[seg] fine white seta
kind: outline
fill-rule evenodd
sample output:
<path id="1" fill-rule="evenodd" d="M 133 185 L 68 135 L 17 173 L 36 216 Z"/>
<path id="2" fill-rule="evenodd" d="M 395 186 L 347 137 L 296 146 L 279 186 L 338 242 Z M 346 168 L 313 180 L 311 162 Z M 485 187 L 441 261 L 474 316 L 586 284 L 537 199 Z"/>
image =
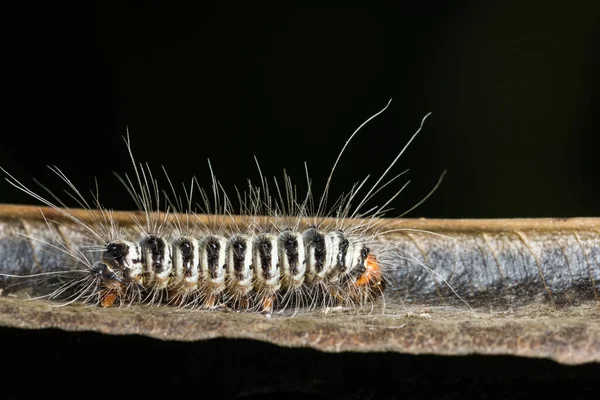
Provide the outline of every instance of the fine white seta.
<path id="1" fill-rule="evenodd" d="M 260 184 L 249 182 L 245 191 L 235 190 L 240 210 L 234 210 L 233 202 L 216 178 L 209 163 L 212 180 L 212 190 L 205 191 L 194 177 L 179 195 L 167 174 L 169 191 L 161 191 L 148 165 L 135 162 L 128 134 L 125 141 L 133 166 L 133 177 L 119 177 L 144 217 L 132 213 L 131 218 L 142 235 L 128 238 L 111 211 L 101 205 L 96 192 L 90 203 L 57 167 L 49 167 L 66 183 L 70 194 L 84 210 L 87 218 L 80 218 L 52 194 L 55 203 L 33 191 L 5 171 L 9 183 L 57 211 L 77 226 L 94 244 L 73 249 L 55 236 L 56 242 L 47 244 L 74 259 L 79 268 L 64 271 L 65 280 L 60 287 L 43 297 L 61 300 L 67 304 L 80 301 L 106 307 L 136 304 L 162 304 L 182 307 L 264 312 L 291 309 L 295 311 L 336 307 L 373 307 L 376 302 L 384 300 L 385 273 L 400 256 L 394 246 L 375 239 L 392 229 L 383 217 L 389 205 L 405 189 L 406 183 L 382 205 L 366 208 L 371 198 L 406 171 L 389 178 L 393 167 L 422 128 L 427 114 L 417 130 L 373 185 L 367 185 L 367 176 L 328 207 L 328 195 L 335 170 L 347 146 L 364 125 L 387 109 L 391 100 L 385 107 L 362 123 L 352 134 L 342 148 L 330 172 L 322 196 L 314 198 L 307 172 L 308 192 L 300 198 L 289 176 L 284 173 L 282 186 L 274 179 L 274 192 L 258 167 Z"/>

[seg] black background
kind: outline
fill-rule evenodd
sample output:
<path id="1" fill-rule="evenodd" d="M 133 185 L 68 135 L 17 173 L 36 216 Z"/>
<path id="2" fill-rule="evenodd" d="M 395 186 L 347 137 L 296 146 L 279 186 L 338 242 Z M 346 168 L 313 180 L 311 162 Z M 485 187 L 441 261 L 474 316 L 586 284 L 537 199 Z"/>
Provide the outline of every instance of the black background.
<path id="1" fill-rule="evenodd" d="M 390 108 L 361 132 L 344 157 L 334 180 L 334 196 L 368 174 L 378 176 L 412 135 L 427 112 L 434 112 L 394 171 L 410 168 L 410 185 L 394 204 L 397 215 L 419 201 L 434 185 L 443 170 L 448 169 L 447 178 L 432 198 L 410 215 L 414 217 L 559 217 L 600 215 L 597 152 L 599 141 L 597 127 L 600 7 L 596 2 L 452 2 L 412 1 L 394 8 L 312 8 L 295 5 L 235 8 L 224 3 L 193 8 L 159 2 L 55 4 L 11 4 L 1 18 L 5 32 L 0 164 L 29 184 L 33 176 L 58 193 L 64 186 L 43 166 L 56 163 L 81 189 L 91 189 L 97 176 L 104 205 L 118 210 L 134 207 L 111 173 L 132 170 L 122 139 L 128 125 L 137 159 L 149 163 L 159 177 L 163 164 L 174 181 L 187 181 L 196 174 L 204 187 L 210 184 L 206 158 L 210 158 L 216 173 L 228 191 L 258 177 L 252 156 L 257 155 L 266 176 L 280 176 L 285 167 L 304 190 L 303 161 L 307 162 L 318 192 L 341 146 L 354 129 L 393 98 Z M 1 202 L 36 203 L 2 182 Z M 376 200 L 379 204 L 400 186 L 400 182 Z"/>
<path id="2" fill-rule="evenodd" d="M 63 186 L 44 166 L 55 163 L 81 188 L 92 188 L 97 176 L 104 205 L 118 210 L 134 207 L 111 173 L 131 171 L 122 136 L 128 126 L 137 160 L 148 161 L 155 172 L 164 164 L 175 182 L 197 175 L 204 186 L 210 184 L 206 158 L 210 158 L 219 179 L 229 189 L 258 177 L 252 157 L 256 154 L 266 176 L 280 175 L 284 167 L 301 183 L 306 160 L 318 190 L 349 133 L 393 98 L 390 108 L 361 132 L 346 154 L 335 177 L 334 196 L 367 174 L 379 175 L 415 131 L 426 112 L 434 112 L 394 171 L 410 168 L 408 190 L 393 203 L 399 213 L 413 205 L 433 187 L 443 169 L 449 172 L 438 192 L 409 216 L 462 218 L 600 216 L 598 113 L 600 5 L 596 2 L 404 2 L 396 8 L 345 7 L 319 8 L 291 5 L 233 7 L 226 3 L 190 7 L 164 2 L 3 3 L 0 24 L 3 33 L 0 138 L 0 165 L 28 184 L 33 176 L 58 193 Z M 3 329 L 2 346 L 11 346 L 6 361 L 12 372 L 5 381 L 18 398 L 21 389 L 63 393 L 69 382 L 77 382 L 103 398 L 112 397 L 121 385 L 136 385 L 152 393 L 153 387 L 197 388 L 196 395 L 222 387 L 233 395 L 239 374 L 278 371 L 309 371 L 319 365 L 312 377 L 336 389 L 346 380 L 360 384 L 361 371 L 347 372 L 348 365 L 365 365 L 368 389 L 382 373 L 377 391 L 361 391 L 365 398 L 411 397 L 529 397 L 536 393 L 565 396 L 588 391 L 597 374 L 596 365 L 569 369 L 547 361 L 489 357 L 455 358 L 366 355 L 329 355 L 246 343 L 222 341 L 183 345 L 132 338 L 122 339 L 55 332 L 38 334 Z M 36 204 L 30 198 L 1 181 L 1 202 Z M 274 386 L 273 390 L 302 392 L 291 378 L 290 385 Z M 34 372 L 43 377 L 39 386 L 31 385 L 32 368 L 44 366 Z M 389 372 L 402 364 L 402 379 Z M 233 357 L 251 348 L 251 357 Z M 251 364 L 257 368 L 241 369 L 236 363 Z M 419 366 L 411 379 L 410 365 Z"/>

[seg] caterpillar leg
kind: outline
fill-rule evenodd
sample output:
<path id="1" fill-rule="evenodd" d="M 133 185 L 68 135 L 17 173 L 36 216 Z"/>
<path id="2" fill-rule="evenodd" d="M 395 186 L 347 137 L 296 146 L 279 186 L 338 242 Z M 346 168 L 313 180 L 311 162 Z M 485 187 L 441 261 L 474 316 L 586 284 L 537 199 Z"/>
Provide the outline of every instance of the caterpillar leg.
<path id="1" fill-rule="evenodd" d="M 270 314 L 273 312 L 274 302 L 274 295 L 270 294 L 271 295 L 265 295 L 262 300 L 261 305 L 261 312 L 264 314 Z"/>
<path id="2" fill-rule="evenodd" d="M 104 289 L 100 296 L 100 306 L 103 308 L 107 308 L 112 307 L 114 303 L 119 296 L 118 297 L 118 292 L 114 289 Z"/>
<path id="3" fill-rule="evenodd" d="M 216 308 L 217 306 L 218 296 L 214 293 L 208 293 L 205 298 L 203 304 L 203 308 L 210 309 Z"/>

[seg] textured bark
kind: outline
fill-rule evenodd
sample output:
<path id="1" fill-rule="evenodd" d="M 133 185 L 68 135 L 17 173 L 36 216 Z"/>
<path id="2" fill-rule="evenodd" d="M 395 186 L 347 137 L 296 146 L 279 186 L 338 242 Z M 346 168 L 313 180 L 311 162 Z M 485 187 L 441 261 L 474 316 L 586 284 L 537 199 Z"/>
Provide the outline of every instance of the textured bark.
<path id="1" fill-rule="evenodd" d="M 466 306 L 437 275 L 432 274 L 412 260 L 401 259 L 387 272 L 390 283 L 385 294 L 385 309 L 377 307 L 373 310 L 351 310 L 303 313 L 295 316 L 276 314 L 269 318 L 259 314 L 188 310 L 160 307 L 135 306 L 116 309 L 103 309 L 78 305 L 59 307 L 48 301 L 23 300 L 20 292 L 11 289 L 15 279 L 6 280 L 4 294 L 0 299 L 0 325 L 32 329 L 55 328 L 76 331 L 87 330 L 113 334 L 138 334 L 157 338 L 186 341 L 220 337 L 257 339 L 289 347 L 310 347 L 325 351 L 389 351 L 417 354 L 503 354 L 551 358 L 564 363 L 574 364 L 600 360 L 600 309 L 597 301 L 600 279 L 600 219 L 574 218 L 563 220 L 535 219 L 503 220 L 417 220 L 390 221 L 395 229 L 410 229 L 388 234 L 381 239 L 390 241 L 438 273 L 473 309 Z M 66 268 L 64 259 L 30 237 L 50 241 L 52 236 L 37 207 L 0 206 L 0 273 L 22 274 Z M 68 242 L 79 243 L 82 236 L 55 211 L 44 209 L 46 217 L 62 224 L 54 232 Z M 127 235 L 135 235 L 135 228 L 129 213 L 116 213 L 116 218 L 126 227 Z M 73 211 L 84 220 L 83 211 Z M 444 236 L 425 233 L 420 230 L 435 232 Z M 31 292 L 35 287 L 27 286 L 25 292 Z"/>

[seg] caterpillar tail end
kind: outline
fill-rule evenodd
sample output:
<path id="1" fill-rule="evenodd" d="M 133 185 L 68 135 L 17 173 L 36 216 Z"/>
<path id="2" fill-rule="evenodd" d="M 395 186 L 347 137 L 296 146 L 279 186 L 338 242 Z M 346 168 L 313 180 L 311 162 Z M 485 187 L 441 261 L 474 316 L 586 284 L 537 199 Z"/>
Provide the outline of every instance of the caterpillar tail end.
<path id="1" fill-rule="evenodd" d="M 354 284 L 354 285 L 358 292 L 370 292 L 368 293 L 378 294 L 382 293 L 385 288 L 385 281 L 384 281 L 381 267 L 374 254 L 370 253 L 365 260 L 365 270 L 359 277 Z"/>

